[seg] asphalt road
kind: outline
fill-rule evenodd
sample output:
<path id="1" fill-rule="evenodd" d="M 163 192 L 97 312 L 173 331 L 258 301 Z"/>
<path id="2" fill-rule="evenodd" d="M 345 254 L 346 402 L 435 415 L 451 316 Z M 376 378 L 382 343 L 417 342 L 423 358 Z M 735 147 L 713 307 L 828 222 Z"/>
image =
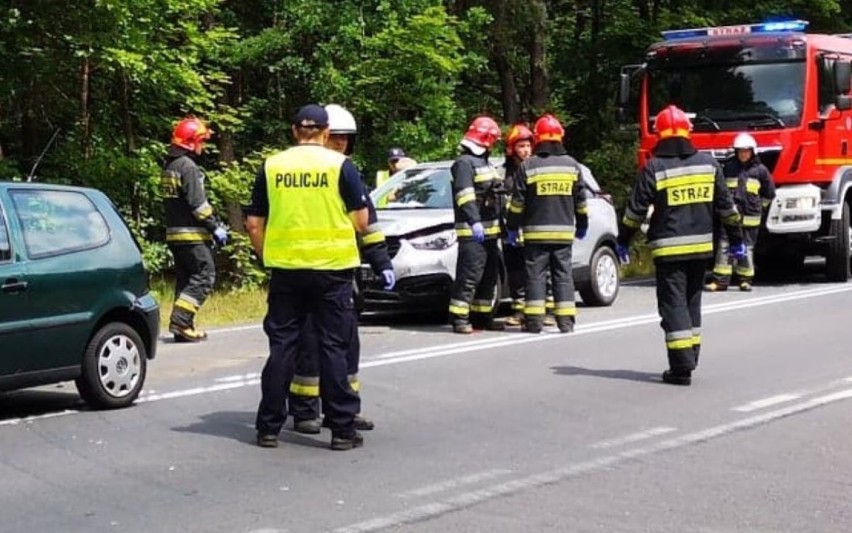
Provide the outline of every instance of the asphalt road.
<path id="1" fill-rule="evenodd" d="M 666 358 L 651 285 L 626 285 L 614 308 L 582 309 L 575 334 L 482 333 L 467 337 L 454 336 L 446 326 L 405 319 L 370 318 L 362 328 L 364 412 L 378 423 L 363 448 L 347 452 L 328 451 L 329 433 L 314 438 L 283 431 L 279 449 L 260 449 L 254 445 L 253 419 L 259 396 L 257 376 L 265 357 L 265 338 L 257 325 L 214 331 L 205 345 L 164 345 L 150 368 L 146 391 L 137 405 L 121 412 L 84 411 L 70 385 L 0 395 L 0 532 L 365 532 L 372 531 L 433 532 L 697 531 L 704 532 L 846 532 L 852 530 L 852 361 L 850 357 L 852 285 L 821 284 L 816 277 L 809 283 L 758 287 L 755 292 L 705 295 L 704 352 L 691 388 L 660 384 Z"/>

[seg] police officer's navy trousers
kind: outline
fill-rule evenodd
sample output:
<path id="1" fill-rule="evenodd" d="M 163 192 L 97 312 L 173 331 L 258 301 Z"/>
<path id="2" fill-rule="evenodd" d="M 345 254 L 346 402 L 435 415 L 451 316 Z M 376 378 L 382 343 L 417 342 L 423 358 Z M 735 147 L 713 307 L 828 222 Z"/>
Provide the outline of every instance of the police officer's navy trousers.
<path id="1" fill-rule="evenodd" d="M 175 267 L 175 302 L 169 323 L 184 328 L 193 328 L 196 313 L 213 291 L 215 280 L 215 263 L 210 245 L 205 243 L 193 243 L 191 244 L 169 244 L 169 248 L 173 256 Z"/>
<path id="2" fill-rule="evenodd" d="M 499 279 L 502 258 L 496 239 L 489 239 L 481 244 L 471 240 L 458 240 L 459 247 L 455 281 L 451 295 L 450 312 L 454 323 L 465 323 L 471 321 L 481 324 L 486 325 L 492 320 L 494 309 L 494 300 L 496 285 Z"/>
<path id="3" fill-rule="evenodd" d="M 573 330 L 576 315 L 575 292 L 571 262 L 572 258 L 572 244 L 534 244 L 526 243 L 524 247 L 526 280 L 524 315 L 528 331 L 539 331 L 542 327 L 547 308 L 547 273 L 550 272 L 554 302 L 554 314 L 560 330 L 565 331 Z"/>
<path id="4" fill-rule="evenodd" d="M 701 301 L 704 281 L 706 260 L 700 259 L 656 263 L 656 289 L 659 314 L 662 320 L 661 325 L 664 331 L 670 369 L 675 373 L 691 371 L 696 367 L 701 345 Z"/>
<path id="5" fill-rule="evenodd" d="M 275 270 L 271 281 L 268 300 L 269 308 L 264 323 L 264 330 L 269 338 L 270 354 L 261 376 L 262 396 L 256 422 L 256 430 L 262 434 L 278 434 L 286 421 L 286 403 L 304 325 L 309 313 L 313 315 L 318 336 L 319 376 L 323 385 L 321 392 L 323 411 L 334 435 L 349 438 L 354 434 L 354 417 L 360 410 L 360 398 L 350 385 L 348 353 L 353 336 L 357 336 L 357 326 L 354 319 L 353 282 L 353 271 L 340 272 L 295 270 Z"/>

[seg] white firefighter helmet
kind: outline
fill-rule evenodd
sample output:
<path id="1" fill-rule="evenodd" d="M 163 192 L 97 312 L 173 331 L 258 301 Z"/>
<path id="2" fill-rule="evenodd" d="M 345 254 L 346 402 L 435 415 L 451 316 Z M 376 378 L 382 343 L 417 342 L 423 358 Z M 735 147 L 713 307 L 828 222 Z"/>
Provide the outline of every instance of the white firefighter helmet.
<path id="1" fill-rule="evenodd" d="M 756 141 L 750 134 L 746 133 L 741 133 L 734 139 L 733 147 L 735 150 L 746 149 L 752 150 L 752 152 L 756 152 L 757 145 Z"/>
<path id="2" fill-rule="evenodd" d="M 324 106 L 329 118 L 329 134 L 344 134 L 353 135 L 357 133 L 357 124 L 353 115 L 345 108 L 337 104 L 329 104 Z"/>

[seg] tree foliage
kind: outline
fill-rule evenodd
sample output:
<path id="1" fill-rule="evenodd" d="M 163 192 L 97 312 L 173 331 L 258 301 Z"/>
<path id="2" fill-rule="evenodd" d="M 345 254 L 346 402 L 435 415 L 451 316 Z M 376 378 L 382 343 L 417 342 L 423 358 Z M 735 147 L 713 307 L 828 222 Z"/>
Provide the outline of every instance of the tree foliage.
<path id="1" fill-rule="evenodd" d="M 9 0 L 0 20 L 0 177 L 7 180 L 26 176 L 51 137 L 58 131 L 56 144 L 47 153 L 37 170 L 38 180 L 94 186 L 110 194 L 145 244 L 146 258 L 154 271 L 168 269 L 168 255 L 162 244 L 162 212 L 156 186 L 171 124 L 189 112 L 212 121 L 216 145 L 205 162 L 211 195 L 218 210 L 237 230 L 241 227 L 240 210 L 264 154 L 288 146 L 288 118 L 297 107 L 307 102 L 340 103 L 354 112 L 361 128 L 354 158 L 368 178 L 383 165 L 387 147 L 400 145 L 420 160 L 450 157 L 470 117 L 487 112 L 506 123 L 533 119 L 544 110 L 554 112 L 567 124 L 569 150 L 589 162 L 602 183 L 618 196 L 629 181 L 635 159 L 630 142 L 614 135 L 614 98 L 620 65 L 640 61 L 645 47 L 658 39 L 659 30 L 793 17 L 811 20 L 811 31 L 840 32 L 852 30 L 852 12 L 841 0 L 760 0 L 750 3 L 721 0 L 335 0 L 83 0 L 70 4 L 48 0 Z M 259 283 L 264 277 L 253 267 L 247 242 L 239 237 L 219 255 L 226 281 L 235 288 Z"/>

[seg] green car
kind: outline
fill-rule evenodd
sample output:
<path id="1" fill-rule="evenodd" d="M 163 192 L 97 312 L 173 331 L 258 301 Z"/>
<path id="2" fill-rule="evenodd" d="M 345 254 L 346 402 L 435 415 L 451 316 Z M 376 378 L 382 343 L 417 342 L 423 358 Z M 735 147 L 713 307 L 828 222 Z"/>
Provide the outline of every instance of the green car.
<path id="1" fill-rule="evenodd" d="M 4 391 L 74 380 L 83 399 L 94 408 L 118 408 L 131 404 L 141 392 L 146 375 L 147 361 L 155 356 L 159 327 L 159 306 L 150 293 L 140 250 L 129 229 L 108 197 L 99 191 L 85 188 L 26 183 L 0 182 L 0 391 Z"/>

